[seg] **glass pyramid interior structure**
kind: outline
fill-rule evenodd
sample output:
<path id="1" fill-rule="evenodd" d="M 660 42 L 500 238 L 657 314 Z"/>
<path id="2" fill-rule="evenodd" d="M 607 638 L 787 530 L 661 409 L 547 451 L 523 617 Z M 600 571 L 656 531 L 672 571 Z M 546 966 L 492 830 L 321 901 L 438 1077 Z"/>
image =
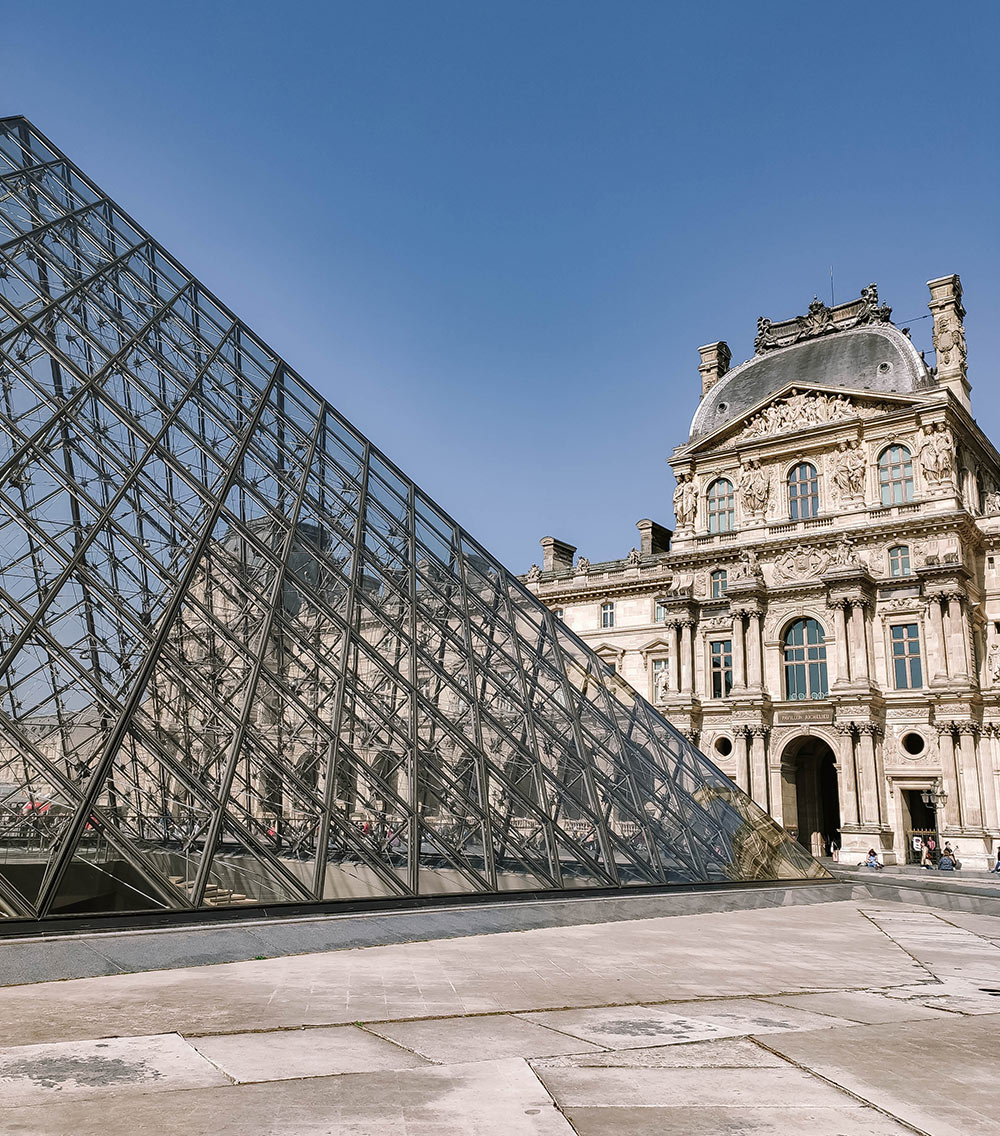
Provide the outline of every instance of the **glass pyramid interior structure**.
<path id="1" fill-rule="evenodd" d="M 0 119 L 0 913 L 10 921 L 225 907 L 405 901 L 418 897 L 824 878 L 824 869 L 565 627 L 489 554 L 28 123 Z"/>

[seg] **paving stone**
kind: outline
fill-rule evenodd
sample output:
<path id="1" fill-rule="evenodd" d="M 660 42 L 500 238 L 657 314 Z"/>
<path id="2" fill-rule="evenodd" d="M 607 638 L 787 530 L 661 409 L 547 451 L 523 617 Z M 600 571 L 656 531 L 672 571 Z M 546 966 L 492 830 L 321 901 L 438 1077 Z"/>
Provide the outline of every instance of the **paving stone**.
<path id="1" fill-rule="evenodd" d="M 10 942 L 0 944 L 0 987 L 30 984 L 47 981 L 55 975 L 72 979 L 108 975 L 120 972 L 122 967 L 81 940 L 57 940 L 26 942 Z"/>
<path id="2" fill-rule="evenodd" d="M 174 1034 L 9 1047 L 0 1049 L 0 1101 L 5 1106 L 28 1105 L 45 1109 L 54 1100 L 115 1095 L 130 1091 L 160 1094 L 193 1087 L 230 1085 L 230 1080 L 181 1038 Z"/>
<path id="3" fill-rule="evenodd" d="M 860 1023 L 875 1024 L 902 1021 L 940 1018 L 944 1011 L 933 1009 L 915 1000 L 903 1001 L 891 998 L 882 993 L 862 991 L 839 991 L 819 993 L 767 997 L 767 1002 L 788 1007 L 816 1011 Z"/>
<path id="4" fill-rule="evenodd" d="M 245 1085 L 178 1093 L 167 1105 L 161 1095 L 121 1094 L 113 1110 L 101 1101 L 55 1101 L 44 1109 L 0 1108 L 0 1130 L 6 1136 L 245 1136 L 389 1136 L 574 1136 L 572 1129 L 524 1060 L 510 1060 Z"/>
<path id="5" fill-rule="evenodd" d="M 234 1080 L 240 1083 L 403 1069 L 426 1065 L 425 1061 L 414 1054 L 352 1026 L 240 1034 L 186 1039 L 191 1045 Z"/>
<path id="6" fill-rule="evenodd" d="M 507 1057 L 538 1057 L 567 1053 L 600 1052 L 597 1046 L 509 1015 L 489 1016 L 371 1025 L 366 1028 L 436 1062 L 447 1063 L 475 1060 L 491 1060 Z"/>
<path id="7" fill-rule="evenodd" d="M 841 1107 L 851 1100 L 844 1093 L 802 1070 L 787 1065 L 783 1068 L 728 1069 L 724 1068 L 696 1069 L 687 1068 L 537 1069 L 538 1075 L 557 1104 L 563 1109 L 627 1107 L 690 1109 L 759 1105 L 763 1101 L 783 1107 Z"/>
<path id="8" fill-rule="evenodd" d="M 834 1108 L 800 1107 L 778 1108 L 771 1107 L 639 1108 L 574 1108 L 565 1111 L 578 1136 L 720 1136 L 725 1133 L 734 1136 L 913 1136 L 913 1130 L 885 1117 L 872 1108 L 857 1107 L 850 1104 Z"/>
<path id="9" fill-rule="evenodd" d="M 650 1048 L 591 1052 L 535 1059 L 530 1062 L 535 1069 L 574 1067 L 688 1068 L 746 1068 L 785 1067 L 788 1062 L 751 1041 L 736 1038 Z"/>
<path id="10" fill-rule="evenodd" d="M 1000 1101 L 996 1070 L 996 1054 L 1000 1031 L 1000 1014 L 989 1017 L 962 1018 L 955 1016 L 933 1022 L 915 1022 L 853 1027 L 849 1030 L 831 1030 L 770 1035 L 766 1043 L 777 1051 L 921 1131 L 937 1136 L 997 1136 Z"/>
<path id="11" fill-rule="evenodd" d="M 636 1048 L 692 1042 L 722 1036 L 731 1031 L 699 1018 L 689 1017 L 657 1007 L 627 1006 L 561 1011 L 521 1015 L 527 1020 L 604 1047 L 620 1049 Z"/>

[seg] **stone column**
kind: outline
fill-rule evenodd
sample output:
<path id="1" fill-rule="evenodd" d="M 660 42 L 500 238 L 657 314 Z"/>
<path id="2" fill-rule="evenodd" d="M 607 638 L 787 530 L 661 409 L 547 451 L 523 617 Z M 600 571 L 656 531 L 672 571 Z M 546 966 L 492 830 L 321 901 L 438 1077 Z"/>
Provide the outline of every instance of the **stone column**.
<path id="1" fill-rule="evenodd" d="M 841 821 L 841 826 L 858 826 L 859 818 L 853 732 L 850 727 L 840 727 L 842 740 L 837 759 Z"/>
<path id="2" fill-rule="evenodd" d="M 944 722 L 938 724 L 938 747 L 943 783 L 948 796 L 943 809 L 939 809 L 937 820 L 939 829 L 960 827 L 964 824 L 963 791 L 959 776 L 957 746 L 957 728 L 955 722 Z"/>
<path id="3" fill-rule="evenodd" d="M 747 634 L 747 685 L 758 690 L 763 689 L 762 642 L 761 613 L 757 610 L 750 610 L 749 615 L 749 626 Z"/>
<path id="4" fill-rule="evenodd" d="M 673 657 L 668 680 L 671 692 L 679 694 L 681 690 L 681 652 L 679 626 L 676 621 L 671 621 L 664 626 L 669 630 L 670 641 Z"/>
<path id="5" fill-rule="evenodd" d="M 849 682 L 851 677 L 850 656 L 847 637 L 847 623 L 845 610 L 846 602 L 837 600 L 833 604 L 837 658 L 837 681 L 843 683 Z"/>
<path id="6" fill-rule="evenodd" d="M 858 601 L 852 601 L 851 606 L 850 622 L 851 634 L 851 663 L 852 675 L 856 680 L 865 682 L 870 680 L 870 669 L 868 651 L 867 632 L 865 624 L 865 605 Z"/>
<path id="7" fill-rule="evenodd" d="M 860 823 L 865 826 L 879 826 L 881 822 L 881 804 L 876 755 L 876 737 L 877 727 L 870 723 L 863 723 L 858 726 L 858 742 L 857 765 L 860 812 Z"/>
<path id="8" fill-rule="evenodd" d="M 749 775 L 750 793 L 756 803 L 765 811 L 769 811 L 769 791 L 767 771 L 766 746 L 766 740 L 769 733 L 769 728 L 765 726 L 753 726 L 750 731 Z"/>
<path id="9" fill-rule="evenodd" d="M 693 633 L 694 621 L 690 619 L 681 620 L 681 694 L 691 694 L 693 690 Z"/>
<path id="10" fill-rule="evenodd" d="M 981 741 L 978 748 L 980 783 L 983 787 L 984 803 L 984 823 L 987 828 L 995 830 L 1000 826 L 1000 811 L 997 793 L 996 769 L 997 725 L 991 725 L 984 728 L 985 744 Z"/>
<path id="11" fill-rule="evenodd" d="M 958 766 L 963 827 L 980 828 L 983 823 L 983 813 L 976 751 L 979 728 L 976 723 L 964 722 L 957 726 L 958 733 L 956 758 Z"/>
<path id="12" fill-rule="evenodd" d="M 746 665 L 745 632 L 742 611 L 733 611 L 733 689 L 745 689 L 746 683 Z"/>
<path id="13" fill-rule="evenodd" d="M 933 653 L 940 662 L 940 668 L 932 677 L 936 679 L 945 679 L 949 676 L 948 652 L 941 606 L 941 597 L 937 595 L 930 595 L 927 600 L 928 621 L 934 643 L 928 645 L 928 654 Z"/>
<path id="14" fill-rule="evenodd" d="M 736 763 L 736 782 L 740 789 L 751 795 L 750 774 L 750 727 L 743 725 L 736 725 L 733 731 L 735 741 Z"/>
<path id="15" fill-rule="evenodd" d="M 951 677 L 968 681 L 970 670 L 968 663 L 968 636 L 966 624 L 966 615 L 963 602 L 966 597 L 962 593 L 952 593 L 947 596 L 947 615 L 944 620 L 945 634 L 948 646 L 947 655 Z"/>

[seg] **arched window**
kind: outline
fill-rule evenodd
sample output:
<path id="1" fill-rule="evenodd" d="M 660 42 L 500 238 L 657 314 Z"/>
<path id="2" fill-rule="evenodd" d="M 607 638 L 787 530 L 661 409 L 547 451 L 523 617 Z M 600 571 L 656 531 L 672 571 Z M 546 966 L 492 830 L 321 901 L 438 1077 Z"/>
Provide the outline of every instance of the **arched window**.
<path id="1" fill-rule="evenodd" d="M 912 458 L 909 449 L 900 445 L 890 445 L 881 455 L 878 462 L 879 478 L 882 505 L 887 506 L 910 502 L 913 496 Z"/>
<path id="2" fill-rule="evenodd" d="M 888 552 L 890 575 L 894 577 L 908 576 L 910 572 L 910 556 L 909 547 L 905 545 L 897 545 L 890 548 Z"/>
<path id="3" fill-rule="evenodd" d="M 821 699 L 829 694 L 823 629 L 817 621 L 812 619 L 800 619 L 791 624 L 786 630 L 783 647 L 784 659 L 786 698 L 790 700 Z"/>
<path id="4" fill-rule="evenodd" d="M 809 462 L 802 462 L 795 465 L 790 472 L 788 478 L 789 504 L 790 520 L 800 520 L 816 516 L 819 511 L 818 479 L 816 467 Z"/>
<path id="5" fill-rule="evenodd" d="M 719 533 L 732 531 L 735 527 L 734 506 L 734 492 L 732 482 L 724 478 L 720 478 L 711 483 L 707 491 L 707 503 L 708 529 L 710 533 Z"/>
<path id="6" fill-rule="evenodd" d="M 712 572 L 710 577 L 711 585 L 711 598 L 721 598 L 726 595 L 728 586 L 727 571 L 724 569 L 719 569 Z"/>

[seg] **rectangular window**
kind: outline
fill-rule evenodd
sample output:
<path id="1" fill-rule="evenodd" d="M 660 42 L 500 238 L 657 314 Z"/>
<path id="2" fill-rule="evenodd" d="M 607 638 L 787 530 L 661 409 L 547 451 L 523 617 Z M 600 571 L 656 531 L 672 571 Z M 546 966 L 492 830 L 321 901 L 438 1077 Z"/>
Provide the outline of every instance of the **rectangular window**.
<path id="1" fill-rule="evenodd" d="M 614 603 L 606 603 L 601 606 L 601 628 L 611 628 L 615 626 L 615 610 Z"/>
<path id="2" fill-rule="evenodd" d="M 667 612 L 667 607 L 665 601 L 657 599 L 654 605 L 654 622 L 661 623 L 665 621 Z"/>
<path id="3" fill-rule="evenodd" d="M 560 608 L 553 609 L 553 614 L 556 619 L 563 620 L 564 618 L 564 609 Z"/>
<path id="4" fill-rule="evenodd" d="M 724 698 L 728 696 L 732 687 L 732 640 L 719 640 L 711 642 L 710 646 L 711 654 L 711 689 L 713 698 Z"/>
<path id="5" fill-rule="evenodd" d="M 918 625 L 914 623 L 891 626 L 890 635 L 895 689 L 900 690 L 921 688 L 923 684 Z"/>

